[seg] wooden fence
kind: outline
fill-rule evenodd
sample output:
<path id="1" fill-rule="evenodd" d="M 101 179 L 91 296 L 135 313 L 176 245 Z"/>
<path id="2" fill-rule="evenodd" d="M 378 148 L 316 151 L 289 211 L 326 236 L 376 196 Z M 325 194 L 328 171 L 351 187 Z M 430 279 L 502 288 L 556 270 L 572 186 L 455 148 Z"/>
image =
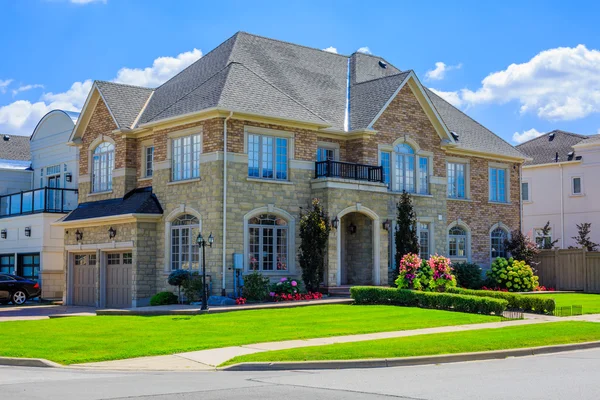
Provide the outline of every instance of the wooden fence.
<path id="1" fill-rule="evenodd" d="M 584 249 L 559 249 L 555 250 L 542 250 L 535 260 L 540 263 L 534 267 L 537 271 L 540 281 L 540 285 L 557 289 L 555 290 L 583 291 L 591 293 L 600 293 L 600 252 L 590 252 Z"/>

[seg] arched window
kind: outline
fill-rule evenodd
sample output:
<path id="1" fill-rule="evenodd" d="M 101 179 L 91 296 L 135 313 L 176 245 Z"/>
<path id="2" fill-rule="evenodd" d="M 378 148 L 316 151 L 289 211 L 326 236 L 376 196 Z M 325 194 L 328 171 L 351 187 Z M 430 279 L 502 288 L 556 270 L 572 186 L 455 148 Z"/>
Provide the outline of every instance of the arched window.
<path id="1" fill-rule="evenodd" d="M 459 226 L 455 226 L 449 229 L 448 238 L 448 249 L 450 258 L 467 258 L 467 233 L 464 227 Z"/>
<path id="2" fill-rule="evenodd" d="M 288 271 L 288 249 L 289 237 L 288 222 L 284 219 L 272 214 L 261 214 L 248 220 L 248 241 L 249 269 L 252 271 Z"/>
<path id="3" fill-rule="evenodd" d="M 498 227 L 491 232 L 491 256 L 492 260 L 498 257 L 502 257 L 506 258 L 507 254 L 505 247 L 505 242 L 508 238 L 508 233 L 505 229 Z"/>
<path id="4" fill-rule="evenodd" d="M 112 190 L 112 174 L 114 167 L 114 151 L 115 149 L 114 144 L 107 142 L 103 142 L 97 146 L 93 152 L 92 177 L 92 192 L 100 192 Z"/>
<path id="5" fill-rule="evenodd" d="M 394 190 L 399 191 L 405 191 L 409 193 L 414 193 L 416 185 L 415 180 L 415 156 L 413 148 L 406 144 L 399 144 L 394 148 L 395 168 Z"/>
<path id="6" fill-rule="evenodd" d="M 383 170 L 385 183 L 394 191 L 400 192 L 405 191 L 409 193 L 429 194 L 429 166 L 428 168 L 429 161 L 428 157 L 421 156 L 417 156 L 413 147 L 405 143 L 400 143 L 393 148 L 393 152 L 387 151 L 381 151 L 380 155 L 381 163 Z"/>
<path id="7" fill-rule="evenodd" d="M 189 214 L 183 214 L 176 218 L 171 224 L 171 270 L 185 269 L 184 270 L 198 269 L 199 265 L 199 250 L 196 244 L 196 238 L 200 230 L 200 223 L 198 218 Z"/>

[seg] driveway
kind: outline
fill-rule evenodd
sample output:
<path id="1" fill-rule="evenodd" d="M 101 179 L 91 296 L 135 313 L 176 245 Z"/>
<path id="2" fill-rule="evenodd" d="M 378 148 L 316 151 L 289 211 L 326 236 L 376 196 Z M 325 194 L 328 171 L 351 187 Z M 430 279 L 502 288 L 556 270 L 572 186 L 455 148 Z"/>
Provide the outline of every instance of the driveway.
<path id="1" fill-rule="evenodd" d="M 0 306 L 0 322 L 20 320 L 32 320 L 47 319 L 51 317 L 66 316 L 95 316 L 96 309 L 94 307 L 72 306 L 48 305 L 28 305 L 17 307 L 8 305 L 10 306 Z"/>

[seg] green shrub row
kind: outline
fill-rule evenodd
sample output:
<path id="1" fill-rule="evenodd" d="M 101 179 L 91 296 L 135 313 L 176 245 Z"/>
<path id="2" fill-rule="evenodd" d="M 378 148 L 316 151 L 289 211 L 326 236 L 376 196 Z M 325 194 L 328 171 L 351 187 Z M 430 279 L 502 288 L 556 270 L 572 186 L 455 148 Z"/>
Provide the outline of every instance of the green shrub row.
<path id="1" fill-rule="evenodd" d="M 431 292 L 425 292 L 402 289 L 374 287 L 364 287 L 356 286 L 351 288 L 351 295 L 356 304 L 367 305 L 388 305 L 407 306 L 447 310 L 470 313 L 489 314 L 493 313 L 500 316 L 506 308 L 508 303 L 507 300 L 458 294 Z"/>
<path id="2" fill-rule="evenodd" d="M 165 305 L 176 304 L 178 303 L 178 297 L 174 294 L 171 292 L 160 292 L 151 297 L 150 301 L 150 305 L 153 306 Z"/>
<path id="3" fill-rule="evenodd" d="M 526 312 L 542 313 L 552 313 L 556 307 L 555 300 L 545 296 L 529 295 L 525 295 L 506 292 L 483 290 L 473 290 L 458 288 L 449 288 L 448 292 L 457 294 L 502 299 L 508 301 L 508 308 L 513 308 L 522 309 Z"/>

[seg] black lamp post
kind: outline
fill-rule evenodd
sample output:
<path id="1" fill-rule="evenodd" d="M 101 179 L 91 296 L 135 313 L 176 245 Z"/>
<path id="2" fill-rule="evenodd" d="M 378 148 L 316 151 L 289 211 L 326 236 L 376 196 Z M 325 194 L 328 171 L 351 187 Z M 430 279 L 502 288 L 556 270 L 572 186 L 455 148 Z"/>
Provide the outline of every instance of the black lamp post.
<path id="1" fill-rule="evenodd" d="M 199 249 L 202 248 L 202 280 L 203 286 L 202 299 L 202 303 L 201 310 L 208 310 L 208 306 L 207 301 L 208 301 L 206 283 L 206 273 L 205 250 L 207 243 L 210 248 L 215 240 L 211 232 L 209 236 L 207 242 L 204 238 L 200 232 L 197 237 L 196 241 L 199 247 Z"/>

